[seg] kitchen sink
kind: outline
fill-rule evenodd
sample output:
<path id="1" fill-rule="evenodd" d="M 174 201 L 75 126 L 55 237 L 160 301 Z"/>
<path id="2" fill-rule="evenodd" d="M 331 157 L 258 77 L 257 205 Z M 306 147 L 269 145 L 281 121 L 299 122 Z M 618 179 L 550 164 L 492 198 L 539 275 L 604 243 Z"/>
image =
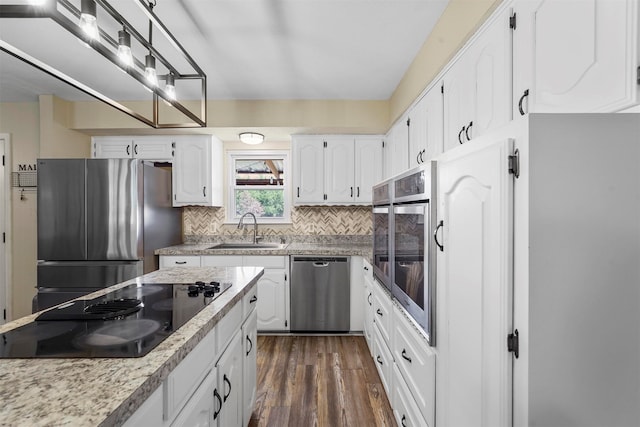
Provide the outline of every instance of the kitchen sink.
<path id="1" fill-rule="evenodd" d="M 288 244 L 272 243 L 221 243 L 210 247 L 207 249 L 258 249 L 262 250 L 269 249 L 273 250 L 282 249 L 286 248 Z"/>

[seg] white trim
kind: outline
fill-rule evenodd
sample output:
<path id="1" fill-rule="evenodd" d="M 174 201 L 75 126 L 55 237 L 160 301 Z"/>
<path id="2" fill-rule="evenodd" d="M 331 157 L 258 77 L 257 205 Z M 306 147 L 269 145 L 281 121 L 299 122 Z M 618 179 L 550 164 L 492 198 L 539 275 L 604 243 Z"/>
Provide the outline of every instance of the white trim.
<path id="1" fill-rule="evenodd" d="M 234 183 L 235 175 L 235 170 L 233 162 L 236 158 L 251 159 L 265 159 L 265 157 L 279 158 L 283 158 L 283 169 L 285 174 L 283 187 L 284 193 L 284 216 L 281 218 L 259 218 L 259 223 L 268 224 L 291 224 L 291 181 L 290 150 L 266 149 L 263 150 L 228 150 L 226 158 L 227 162 L 228 180 L 228 186 L 227 205 L 225 223 L 238 223 L 239 217 L 234 216 L 235 210 L 235 187 Z"/>
<path id="2" fill-rule="evenodd" d="M 11 213 L 12 203 L 11 170 L 12 161 L 11 152 L 11 139 L 10 134 L 4 133 L 0 133 L 0 140 L 2 143 L 0 149 L 0 155 L 4 155 L 4 201 L 4 224 L 2 224 L 5 233 L 4 254 L 4 260 L 0 259 L 0 262 L 4 262 L 4 278 L 5 286 L 3 290 L 0 286 L 0 292 L 4 292 L 6 313 L 6 321 L 13 320 L 12 299 L 12 281 L 11 283 L 12 271 L 11 267 L 12 263 L 12 217 Z M 0 313 L 0 325 L 5 322 Z"/>

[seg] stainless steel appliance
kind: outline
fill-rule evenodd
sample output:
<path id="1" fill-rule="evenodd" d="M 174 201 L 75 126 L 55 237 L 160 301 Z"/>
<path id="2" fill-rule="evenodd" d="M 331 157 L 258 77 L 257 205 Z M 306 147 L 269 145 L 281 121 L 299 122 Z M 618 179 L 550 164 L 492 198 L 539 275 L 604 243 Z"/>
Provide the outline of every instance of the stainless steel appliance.
<path id="1" fill-rule="evenodd" d="M 348 332 L 350 327 L 350 257 L 291 256 L 291 300 L 290 304 L 291 320 L 291 330 L 299 332 Z"/>
<path id="2" fill-rule="evenodd" d="M 391 207 L 392 185 L 392 181 L 385 181 L 373 187 L 373 273 L 375 277 L 391 291 L 392 287 L 392 264 L 390 261 L 392 258 L 392 249 L 391 240 L 392 222 Z"/>
<path id="3" fill-rule="evenodd" d="M 182 211 L 171 206 L 171 171 L 132 159 L 39 159 L 37 163 L 38 173 L 38 238 L 37 295 L 34 301 L 34 312 L 157 269 L 158 257 L 153 254 L 154 249 L 181 243 Z"/>
<path id="4" fill-rule="evenodd" d="M 88 300 L 75 300 L 43 312 L 33 322 L 0 334 L 0 358 L 58 358 L 137 357 L 144 356 L 231 286 L 231 283 L 198 282 L 190 284 L 132 284 L 99 297 Z"/>
<path id="5" fill-rule="evenodd" d="M 431 236 L 434 229 L 433 223 L 436 218 L 436 162 L 430 162 L 406 172 L 394 178 L 393 187 L 393 281 L 392 294 L 424 330 L 431 346 L 435 345 L 435 280 L 436 254 L 435 245 Z"/>

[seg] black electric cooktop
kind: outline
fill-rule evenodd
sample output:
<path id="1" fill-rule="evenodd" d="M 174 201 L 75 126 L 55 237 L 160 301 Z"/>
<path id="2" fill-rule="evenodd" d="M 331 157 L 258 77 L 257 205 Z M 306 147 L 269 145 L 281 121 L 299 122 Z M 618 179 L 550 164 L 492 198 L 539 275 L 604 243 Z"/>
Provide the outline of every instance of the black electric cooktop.
<path id="1" fill-rule="evenodd" d="M 44 312 L 33 322 L 0 334 L 0 358 L 86 358 L 109 357 L 140 357 L 145 355 L 230 287 L 231 283 L 197 282 L 189 284 L 133 284 L 114 291 L 100 297 L 88 300 L 75 300 Z"/>

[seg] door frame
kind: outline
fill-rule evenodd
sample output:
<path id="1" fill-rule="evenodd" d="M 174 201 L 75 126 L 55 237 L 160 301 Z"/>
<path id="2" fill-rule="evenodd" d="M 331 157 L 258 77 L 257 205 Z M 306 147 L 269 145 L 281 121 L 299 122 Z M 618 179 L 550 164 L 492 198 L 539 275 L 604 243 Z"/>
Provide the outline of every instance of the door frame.
<path id="1" fill-rule="evenodd" d="M 5 234 L 5 243 L 0 248 L 0 262 L 4 267 L 4 286 L 0 283 L 0 296 L 4 296 L 4 301 L 5 307 L 0 307 L 6 310 L 6 319 L 0 315 L 0 325 L 12 319 L 13 312 L 11 303 L 12 299 L 11 272 L 12 249 L 12 201 L 11 168 L 12 163 L 11 150 L 11 136 L 7 133 L 0 133 L 0 154 L 3 158 L 2 166 L 4 182 L 0 189 L 0 198 L 2 199 L 4 220 L 0 226 Z"/>

